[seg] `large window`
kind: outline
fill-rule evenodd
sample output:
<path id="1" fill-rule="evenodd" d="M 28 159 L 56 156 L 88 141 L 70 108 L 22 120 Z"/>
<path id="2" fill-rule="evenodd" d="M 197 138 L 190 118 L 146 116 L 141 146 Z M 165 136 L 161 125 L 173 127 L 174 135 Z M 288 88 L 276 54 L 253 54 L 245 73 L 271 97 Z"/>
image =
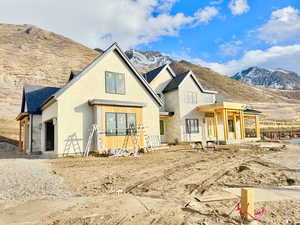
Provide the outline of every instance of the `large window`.
<path id="1" fill-rule="evenodd" d="M 105 72 L 105 79 L 106 93 L 117 94 L 125 94 L 125 75 L 120 73 L 110 72 Z"/>
<path id="2" fill-rule="evenodd" d="M 199 133 L 199 120 L 197 119 L 186 119 L 186 133 L 190 134 L 195 133 Z"/>
<path id="3" fill-rule="evenodd" d="M 195 92 L 188 91 L 187 93 L 186 91 L 184 98 L 184 102 L 188 104 L 197 104 L 197 93 Z"/>
<path id="4" fill-rule="evenodd" d="M 119 113 L 107 112 L 106 115 L 106 135 L 109 136 L 117 136 L 134 135 L 136 132 L 136 114 L 134 113 Z"/>

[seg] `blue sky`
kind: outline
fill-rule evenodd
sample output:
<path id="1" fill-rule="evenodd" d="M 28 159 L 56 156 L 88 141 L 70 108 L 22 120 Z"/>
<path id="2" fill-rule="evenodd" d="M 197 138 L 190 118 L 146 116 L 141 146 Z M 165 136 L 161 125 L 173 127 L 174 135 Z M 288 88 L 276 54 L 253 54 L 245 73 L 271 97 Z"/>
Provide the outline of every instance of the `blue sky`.
<path id="1" fill-rule="evenodd" d="M 92 48 L 100 47 L 104 49 L 113 42 L 117 42 L 124 50 L 132 48 L 143 50 L 157 50 L 178 60 L 184 59 L 209 68 L 226 75 L 231 75 L 250 66 L 260 66 L 273 69 L 282 68 L 295 71 L 300 73 L 300 66 L 298 62 L 300 57 L 300 0 L 294 0 L 88 0 L 84 1 L 76 0 L 0 0 L 0 23 L 23 24 L 32 24 L 68 37 Z"/>
<path id="2" fill-rule="evenodd" d="M 228 1 L 224 1 L 220 4 L 211 4 L 215 1 L 207 0 L 193 0 L 191 1 L 180 1 L 175 3 L 171 11 L 171 14 L 176 14 L 181 12 L 187 15 L 192 15 L 200 8 L 204 8 L 208 6 L 216 7 L 219 11 L 218 15 L 208 22 L 192 28 L 188 26 L 180 31 L 178 36 L 162 37 L 161 40 L 151 43 L 139 46 L 138 48 L 145 50 L 150 48 L 156 50 L 168 53 L 176 53 L 181 51 L 184 53 L 188 53 L 190 57 L 203 58 L 207 60 L 215 60 L 223 62 L 241 55 L 243 51 L 254 49 L 254 48 L 265 49 L 273 45 L 256 38 L 253 32 L 268 21 L 273 11 L 290 6 L 296 8 L 300 8 L 300 1 L 294 0 L 269 0 L 265 1 L 261 0 L 248 0 L 249 9 L 248 11 L 239 15 L 233 15 L 228 6 Z M 237 53 L 236 55 L 224 55 L 220 46 L 235 41 L 242 41 L 246 43 Z"/>

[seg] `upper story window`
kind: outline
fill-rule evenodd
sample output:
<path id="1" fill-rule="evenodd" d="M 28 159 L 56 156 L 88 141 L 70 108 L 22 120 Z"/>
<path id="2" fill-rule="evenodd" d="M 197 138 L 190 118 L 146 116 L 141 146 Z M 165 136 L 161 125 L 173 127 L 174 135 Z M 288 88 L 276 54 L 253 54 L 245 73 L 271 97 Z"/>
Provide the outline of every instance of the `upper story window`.
<path id="1" fill-rule="evenodd" d="M 188 91 L 190 92 L 185 92 L 184 101 L 185 103 L 190 104 L 197 104 L 197 94 L 196 92 L 192 92 Z"/>
<path id="2" fill-rule="evenodd" d="M 105 83 L 106 93 L 115 94 L 125 94 L 125 74 L 112 72 L 105 72 Z"/>

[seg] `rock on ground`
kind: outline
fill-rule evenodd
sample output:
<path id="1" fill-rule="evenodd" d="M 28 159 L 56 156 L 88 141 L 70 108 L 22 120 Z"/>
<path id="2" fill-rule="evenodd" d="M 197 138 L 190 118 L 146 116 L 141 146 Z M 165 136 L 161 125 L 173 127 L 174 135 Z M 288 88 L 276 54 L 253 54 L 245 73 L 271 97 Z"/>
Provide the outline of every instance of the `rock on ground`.
<path id="1" fill-rule="evenodd" d="M 0 143 L 0 155 L 2 156 L 0 159 L 0 203 L 17 202 L 21 202 L 31 200 L 60 197 L 65 197 L 70 195 L 65 186 L 62 178 L 51 173 L 45 160 L 37 159 L 27 159 L 25 155 L 21 159 L 21 154 L 16 152 L 15 146 L 5 143 Z M 18 158 L 14 159 L 11 157 L 15 153 Z M 7 158 L 3 157 L 7 155 Z"/>

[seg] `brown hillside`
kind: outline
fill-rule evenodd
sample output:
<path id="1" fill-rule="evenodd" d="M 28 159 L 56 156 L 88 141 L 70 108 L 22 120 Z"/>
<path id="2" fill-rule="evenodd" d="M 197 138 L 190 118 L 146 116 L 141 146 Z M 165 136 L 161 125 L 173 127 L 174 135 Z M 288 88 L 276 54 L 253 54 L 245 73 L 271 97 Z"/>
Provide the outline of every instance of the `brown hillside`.
<path id="1" fill-rule="evenodd" d="M 256 87 L 248 85 L 217 73 L 208 68 L 193 64 L 186 61 L 181 61 L 172 63 L 172 67 L 177 73 L 182 72 L 188 70 L 192 70 L 199 80 L 203 86 L 209 89 L 215 90 L 226 99 L 234 101 L 245 102 L 271 102 L 300 103 L 300 91 L 295 91 L 279 90 L 263 88 Z"/>
<path id="2" fill-rule="evenodd" d="M 16 137 L 17 125 L 14 120 L 20 109 L 22 88 L 24 84 L 55 86 L 60 86 L 64 85 L 68 78 L 71 69 L 80 70 L 93 60 L 99 53 L 73 41 L 60 35 L 40 29 L 31 25 L 14 25 L 0 24 L 0 115 L 0 136 Z"/>

